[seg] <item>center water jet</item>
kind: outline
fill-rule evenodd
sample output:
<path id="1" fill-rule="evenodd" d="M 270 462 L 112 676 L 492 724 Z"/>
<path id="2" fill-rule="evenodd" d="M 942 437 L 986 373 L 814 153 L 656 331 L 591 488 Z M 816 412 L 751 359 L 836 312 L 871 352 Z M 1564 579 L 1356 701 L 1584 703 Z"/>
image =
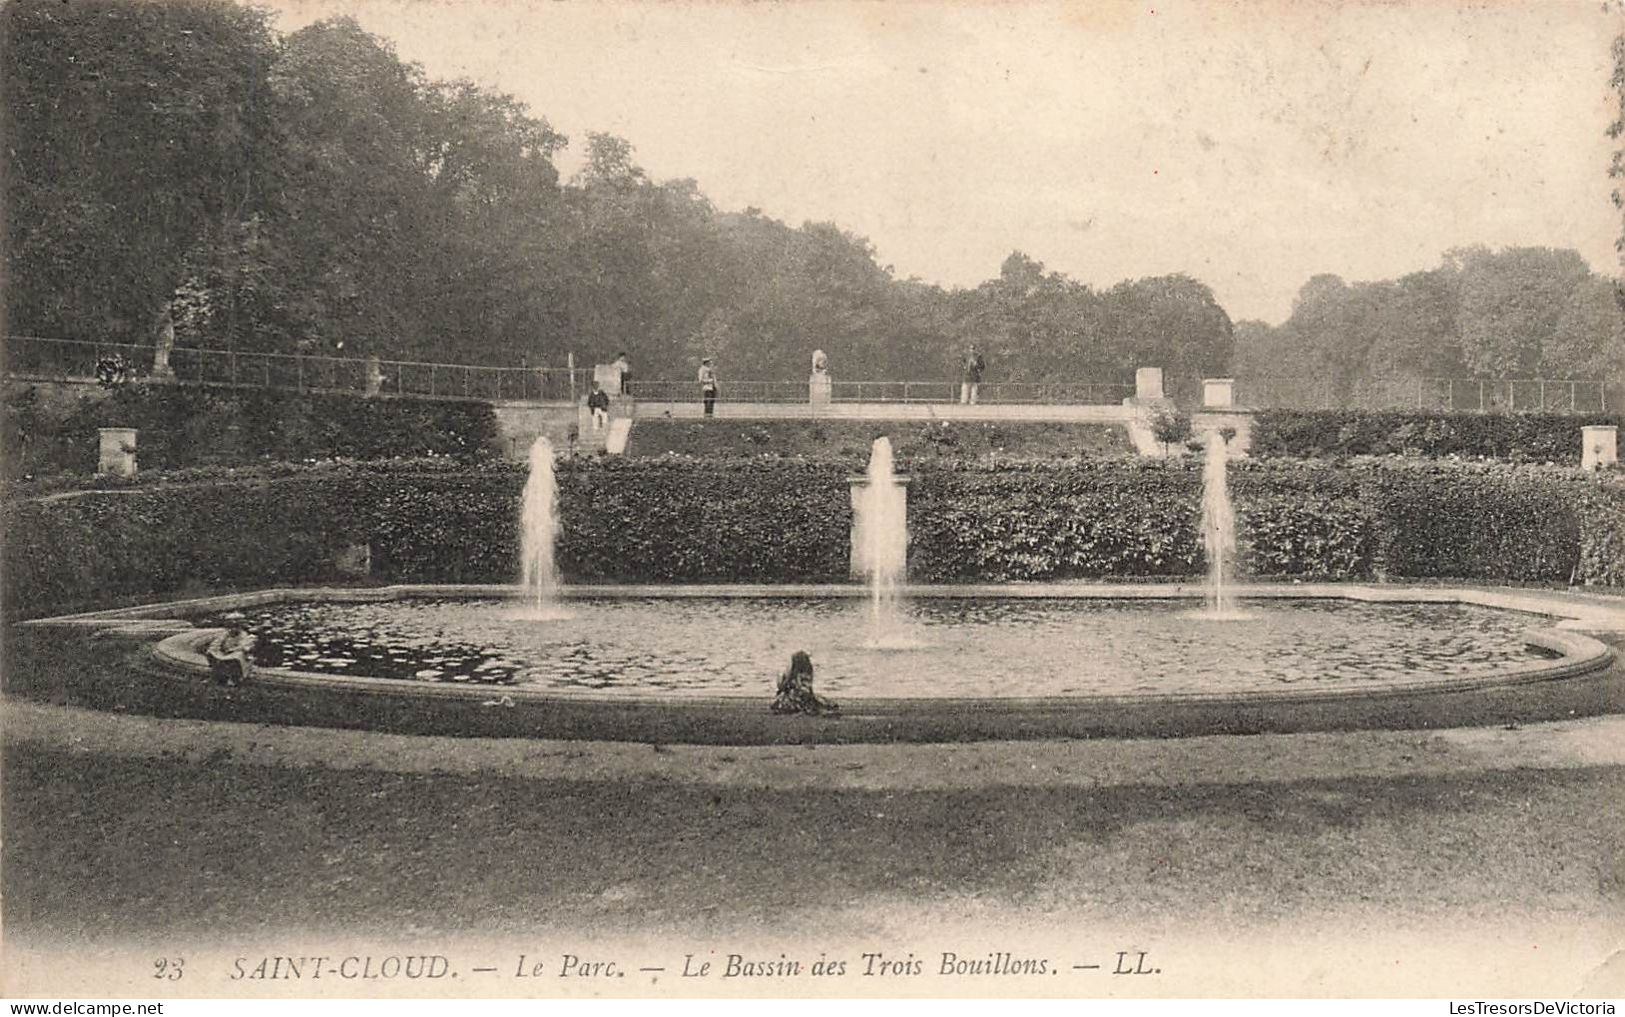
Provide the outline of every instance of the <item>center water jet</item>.
<path id="1" fill-rule="evenodd" d="M 554 559 L 555 544 L 559 529 L 553 448 L 545 436 L 538 436 L 531 448 L 529 458 L 529 475 L 523 492 L 521 518 L 521 554 L 522 586 L 528 598 L 533 601 L 538 616 L 545 617 L 555 612 L 559 585 Z"/>
<path id="2" fill-rule="evenodd" d="M 1222 619 L 1236 616 L 1233 593 L 1228 589 L 1228 571 L 1236 544 L 1234 513 L 1228 491 L 1227 476 L 1228 444 L 1224 436 L 1216 430 L 1207 434 L 1204 469 L 1201 529 L 1208 566 L 1208 577 L 1206 593 L 1206 614 L 1211 618 Z"/>
<path id="3" fill-rule="evenodd" d="M 867 578 L 870 593 L 871 639 L 877 646 L 898 635 L 900 627 L 899 597 L 901 585 L 906 572 L 907 532 L 905 489 L 895 476 L 890 438 L 883 436 L 874 439 L 864 487 L 859 492 L 854 505 L 855 549 L 859 572 Z"/>

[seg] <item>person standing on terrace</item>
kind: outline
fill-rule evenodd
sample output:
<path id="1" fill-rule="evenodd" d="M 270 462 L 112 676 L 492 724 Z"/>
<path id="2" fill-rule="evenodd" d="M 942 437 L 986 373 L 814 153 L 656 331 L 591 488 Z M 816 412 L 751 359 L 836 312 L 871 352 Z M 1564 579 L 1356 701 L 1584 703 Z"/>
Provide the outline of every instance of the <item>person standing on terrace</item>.
<path id="1" fill-rule="evenodd" d="M 618 373 L 619 381 L 619 394 L 625 396 L 630 394 L 630 383 L 632 375 L 629 356 L 625 351 L 621 351 L 612 365 Z"/>
<path id="2" fill-rule="evenodd" d="M 588 397 L 587 404 L 591 414 L 592 428 L 595 432 L 602 430 L 607 425 L 610 400 L 608 393 L 603 390 L 598 382 L 593 381 L 593 390 Z"/>
<path id="3" fill-rule="evenodd" d="M 976 404 L 978 400 L 978 390 L 985 366 L 985 361 L 975 345 L 971 344 L 968 349 L 962 365 L 962 382 L 960 396 L 960 404 Z"/>
<path id="4" fill-rule="evenodd" d="M 710 357 L 704 357 L 701 362 L 697 377 L 700 384 L 705 417 L 712 417 L 718 390 L 716 373 Z"/>

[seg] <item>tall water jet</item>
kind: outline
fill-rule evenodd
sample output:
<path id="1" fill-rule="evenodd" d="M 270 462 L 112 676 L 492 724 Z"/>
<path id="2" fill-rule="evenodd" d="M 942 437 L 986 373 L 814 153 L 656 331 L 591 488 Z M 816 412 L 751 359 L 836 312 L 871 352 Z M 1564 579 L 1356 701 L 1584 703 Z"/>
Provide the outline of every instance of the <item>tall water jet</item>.
<path id="1" fill-rule="evenodd" d="M 1207 615 L 1221 617 L 1234 615 L 1233 593 L 1227 588 L 1227 572 L 1235 547 L 1235 523 L 1227 482 L 1228 443 L 1220 432 L 1216 430 L 1208 433 L 1206 441 L 1201 526 L 1204 547 L 1208 563 L 1208 580 L 1206 592 Z"/>
<path id="2" fill-rule="evenodd" d="M 906 571 L 907 531 L 905 490 L 894 475 L 892 446 L 886 436 L 874 440 L 864 486 L 855 499 L 855 549 L 860 572 L 869 580 L 872 638 L 877 644 L 896 634 L 900 626 L 899 603 L 900 588 Z"/>
<path id="3" fill-rule="evenodd" d="M 552 610 L 558 595 L 558 581 L 554 559 L 554 550 L 559 528 L 553 448 L 545 436 L 539 436 L 532 445 L 529 457 L 529 475 L 523 493 L 521 519 L 522 586 L 535 605 L 538 614 L 545 616 Z"/>

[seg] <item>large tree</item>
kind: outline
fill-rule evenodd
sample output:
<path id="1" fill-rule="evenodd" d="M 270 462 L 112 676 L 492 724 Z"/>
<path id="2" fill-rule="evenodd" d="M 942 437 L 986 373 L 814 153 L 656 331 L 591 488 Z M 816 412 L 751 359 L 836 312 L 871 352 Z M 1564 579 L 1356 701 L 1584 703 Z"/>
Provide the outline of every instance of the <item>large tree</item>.
<path id="1" fill-rule="evenodd" d="M 273 118 L 268 76 L 278 52 L 263 11 L 212 0 L 130 3 L 119 0 L 16 0 L 0 10 L 0 61 L 6 112 L 5 137 L 7 309 L 13 330 L 142 340 L 170 335 L 169 306 L 199 245 L 237 242 L 237 224 L 261 208 L 267 195 L 259 172 L 270 148 Z"/>
<path id="2" fill-rule="evenodd" d="M 582 172 L 562 184 L 553 160 L 566 140 L 518 101 L 467 81 L 434 81 L 347 17 L 321 21 L 277 40 L 259 12 L 206 0 L 18 0 L 1 11 L 7 110 L 8 306 L 14 327 L 53 335 L 144 339 L 176 333 L 190 346 L 502 364 L 594 363 L 630 351 L 640 378 L 689 377 L 700 354 L 718 355 L 729 378 L 802 379 L 813 348 L 825 349 L 837 378 L 952 378 L 965 344 L 978 341 L 991 356 L 993 378 L 1034 381 L 1122 380 L 1133 367 L 1153 362 L 1180 376 L 1220 371 L 1230 355 L 1230 322 L 1205 285 L 1180 275 L 1140 280 L 1100 293 L 1016 251 L 986 284 L 957 291 L 894 277 L 866 239 L 827 221 L 789 225 L 755 211 L 719 212 L 692 180 L 656 181 L 639 167 L 629 141 L 589 133 Z"/>
<path id="3" fill-rule="evenodd" d="M 1541 371 L 1541 350 L 1553 339 L 1559 318 L 1574 289 L 1591 274 L 1584 261 L 1576 251 L 1544 248 L 1509 248 L 1495 253 L 1481 247 L 1448 252 L 1446 263 L 1457 275 L 1460 300 L 1458 323 L 1462 361 L 1474 374 L 1485 377 L 1533 377 Z"/>

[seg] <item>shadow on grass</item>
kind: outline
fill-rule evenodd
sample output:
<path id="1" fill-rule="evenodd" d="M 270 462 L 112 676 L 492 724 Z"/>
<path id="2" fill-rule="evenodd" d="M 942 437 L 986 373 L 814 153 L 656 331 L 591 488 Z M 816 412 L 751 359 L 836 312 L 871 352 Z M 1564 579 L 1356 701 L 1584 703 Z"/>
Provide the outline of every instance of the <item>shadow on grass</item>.
<path id="1" fill-rule="evenodd" d="M 252 937 L 280 932 L 519 935 L 563 927 L 584 933 L 656 929 L 794 928 L 799 917 L 903 906 L 950 912 L 972 898 L 979 906 L 1098 919 L 1182 920 L 1202 911 L 1267 921 L 1361 904 L 1412 913 L 1448 908 L 1597 912 L 1617 909 L 1625 866 L 1606 800 L 1620 801 L 1621 769 L 1492 772 L 1468 777 L 1342 780 L 1260 785 L 911 791 L 724 789 L 650 782 L 598 783 L 237 765 L 224 757 L 200 764 L 10 747 L 4 757 L 3 919 L 8 934 L 29 937 L 185 936 Z"/>

